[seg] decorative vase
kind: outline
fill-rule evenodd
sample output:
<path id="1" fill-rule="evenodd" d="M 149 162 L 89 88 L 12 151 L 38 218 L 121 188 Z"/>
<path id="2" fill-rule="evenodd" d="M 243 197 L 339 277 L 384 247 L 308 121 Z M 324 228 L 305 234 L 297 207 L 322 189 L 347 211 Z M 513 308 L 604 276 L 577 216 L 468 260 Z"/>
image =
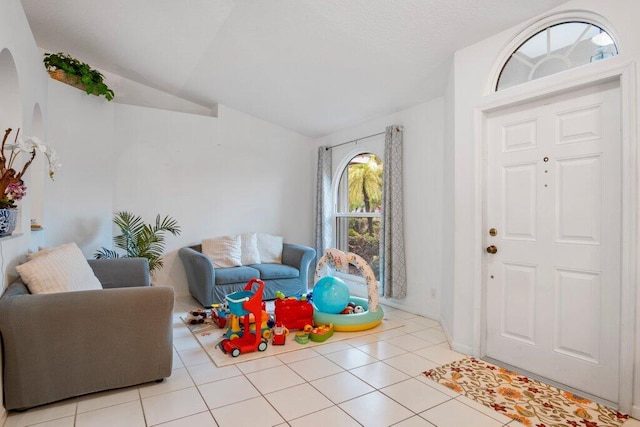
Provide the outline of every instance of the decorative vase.
<path id="1" fill-rule="evenodd" d="M 14 230 L 15 230 L 17 222 L 18 210 L 17 208 L 4 208 L 0 210 L 0 238 L 11 235 Z"/>

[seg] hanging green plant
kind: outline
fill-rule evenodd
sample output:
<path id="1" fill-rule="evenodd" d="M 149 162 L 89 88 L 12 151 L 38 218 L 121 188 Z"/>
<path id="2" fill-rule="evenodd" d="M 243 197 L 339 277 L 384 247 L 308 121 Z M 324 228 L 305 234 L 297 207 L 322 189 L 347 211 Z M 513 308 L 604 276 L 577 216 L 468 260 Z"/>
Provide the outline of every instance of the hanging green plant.
<path id="1" fill-rule="evenodd" d="M 58 53 L 50 53 L 44 54 L 43 62 L 51 77 L 58 80 L 83 90 L 88 94 L 92 94 L 98 96 L 103 96 L 109 101 L 113 99 L 114 93 L 104 82 L 104 77 L 99 71 L 92 69 L 89 65 L 78 60 L 67 54 L 60 52 Z"/>

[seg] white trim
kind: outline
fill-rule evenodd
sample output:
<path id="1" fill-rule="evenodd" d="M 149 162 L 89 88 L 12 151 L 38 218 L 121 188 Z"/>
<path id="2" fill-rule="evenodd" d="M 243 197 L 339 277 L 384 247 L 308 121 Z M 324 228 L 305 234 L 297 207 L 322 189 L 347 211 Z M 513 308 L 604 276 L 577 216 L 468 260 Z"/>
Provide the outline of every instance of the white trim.
<path id="1" fill-rule="evenodd" d="M 475 188 L 476 208 L 474 215 L 475 232 L 473 236 L 475 247 L 483 248 L 483 232 L 485 219 L 484 194 L 486 186 L 486 116 L 490 112 L 589 86 L 618 79 L 620 85 L 621 105 L 622 181 L 621 276 L 619 398 L 617 402 L 622 413 L 632 410 L 633 394 L 634 352 L 627 349 L 635 349 L 634 343 L 636 288 L 639 284 L 636 268 L 638 261 L 638 241 L 636 222 L 640 211 L 638 195 L 638 166 L 640 162 L 636 130 L 638 124 L 636 100 L 636 62 L 625 61 L 623 55 L 614 58 L 586 67 L 572 69 L 570 73 L 560 73 L 519 86 L 514 90 L 510 89 L 492 93 L 485 97 L 486 102 L 476 107 L 474 114 L 474 141 L 476 152 L 481 154 L 476 157 L 476 184 Z M 483 257 L 484 251 L 477 251 L 473 261 L 474 273 L 473 354 L 479 357 L 485 355 L 486 332 L 486 287 Z"/>
<path id="2" fill-rule="evenodd" d="M 494 62 L 483 94 L 494 93 L 501 72 L 512 54 L 524 43 L 530 38 L 547 28 L 565 22 L 580 21 L 596 25 L 606 31 L 613 39 L 618 51 L 618 56 L 624 52 L 620 39 L 610 23 L 605 18 L 598 14 L 589 11 L 581 10 L 569 10 L 561 13 L 556 13 L 544 16 L 536 21 L 531 23 L 524 23 L 524 29 L 515 35 L 500 51 L 501 52 Z M 587 66 L 592 66 L 596 64 L 587 64 Z M 525 85 L 530 82 L 521 84 Z"/>

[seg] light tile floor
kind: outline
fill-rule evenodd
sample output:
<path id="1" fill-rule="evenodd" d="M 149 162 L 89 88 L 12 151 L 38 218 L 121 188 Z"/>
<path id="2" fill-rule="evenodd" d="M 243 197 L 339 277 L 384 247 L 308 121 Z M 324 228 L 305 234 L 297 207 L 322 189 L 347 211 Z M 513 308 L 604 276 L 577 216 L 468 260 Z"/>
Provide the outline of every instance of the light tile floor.
<path id="1" fill-rule="evenodd" d="M 465 357 L 449 348 L 439 322 L 385 306 L 385 317 L 402 321 L 402 328 L 300 350 L 220 368 L 216 367 L 180 319 L 194 304 L 190 298 L 178 298 L 174 315 L 174 364 L 172 376 L 159 384 L 154 383 L 80 397 L 22 412 L 10 413 L 5 426 L 72 427 L 125 427 L 148 426 L 181 427 L 240 426 L 363 426 L 517 427 L 521 424 L 429 380 L 421 375 L 423 371 Z M 623 427 L 640 427 L 640 421 L 630 420 Z"/>

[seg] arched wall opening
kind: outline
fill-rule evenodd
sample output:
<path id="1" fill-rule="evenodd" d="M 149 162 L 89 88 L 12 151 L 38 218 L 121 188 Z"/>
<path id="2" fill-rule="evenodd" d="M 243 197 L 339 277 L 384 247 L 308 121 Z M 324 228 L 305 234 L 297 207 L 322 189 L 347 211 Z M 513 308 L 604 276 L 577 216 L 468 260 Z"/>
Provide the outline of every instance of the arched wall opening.
<path id="1" fill-rule="evenodd" d="M 39 245 L 43 247 L 44 243 L 41 231 L 44 217 L 44 196 L 45 182 L 47 175 L 47 163 L 43 153 L 38 152 L 30 168 L 28 178 L 29 182 L 28 187 L 28 192 L 30 211 L 29 217 L 32 234 L 30 241 L 30 251 L 37 251 Z M 31 124 L 29 131 L 29 135 L 37 138 L 42 141 L 45 141 L 44 123 L 42 111 L 39 104 L 37 102 L 33 108 Z"/>

